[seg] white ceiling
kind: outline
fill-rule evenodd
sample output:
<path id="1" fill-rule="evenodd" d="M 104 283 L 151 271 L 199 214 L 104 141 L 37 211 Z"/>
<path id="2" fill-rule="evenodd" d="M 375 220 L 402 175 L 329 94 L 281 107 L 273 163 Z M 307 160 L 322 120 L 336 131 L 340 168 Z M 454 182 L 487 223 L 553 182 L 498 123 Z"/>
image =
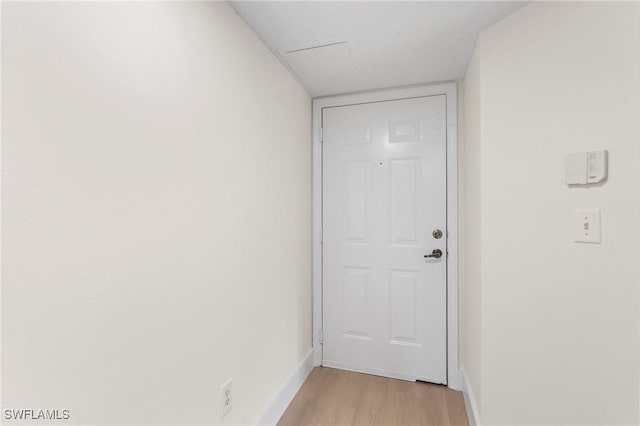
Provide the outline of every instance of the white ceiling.
<path id="1" fill-rule="evenodd" d="M 417 1 L 412 2 L 394 1 L 381 2 L 355 1 L 232 1 L 231 5 L 266 44 L 298 78 L 311 95 L 315 97 L 349 92 L 459 79 L 463 77 L 477 38 L 480 31 L 523 6 L 525 2 L 505 1 L 501 2 Z"/>

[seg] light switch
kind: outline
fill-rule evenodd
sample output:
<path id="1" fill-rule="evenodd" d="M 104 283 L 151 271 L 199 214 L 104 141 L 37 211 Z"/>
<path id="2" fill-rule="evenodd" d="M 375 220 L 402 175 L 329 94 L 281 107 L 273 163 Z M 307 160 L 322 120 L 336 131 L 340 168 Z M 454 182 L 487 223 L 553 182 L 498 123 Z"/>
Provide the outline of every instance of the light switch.
<path id="1" fill-rule="evenodd" d="M 600 209 L 576 209 L 574 212 L 574 242 L 601 244 L 601 213 Z"/>

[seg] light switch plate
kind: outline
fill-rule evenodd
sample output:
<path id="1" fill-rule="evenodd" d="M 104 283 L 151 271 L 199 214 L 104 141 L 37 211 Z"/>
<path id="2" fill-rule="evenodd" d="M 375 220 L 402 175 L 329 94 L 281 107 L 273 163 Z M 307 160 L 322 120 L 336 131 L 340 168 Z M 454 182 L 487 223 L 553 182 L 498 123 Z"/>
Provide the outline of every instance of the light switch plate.
<path id="1" fill-rule="evenodd" d="M 600 209 L 576 209 L 574 212 L 574 242 L 600 244 L 601 242 L 601 213 Z"/>

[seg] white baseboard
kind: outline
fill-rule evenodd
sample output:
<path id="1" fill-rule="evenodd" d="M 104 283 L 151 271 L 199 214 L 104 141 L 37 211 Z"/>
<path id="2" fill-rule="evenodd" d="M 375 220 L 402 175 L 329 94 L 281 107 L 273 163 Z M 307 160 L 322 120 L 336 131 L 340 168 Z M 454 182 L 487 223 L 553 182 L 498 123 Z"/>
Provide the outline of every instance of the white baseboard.
<path id="1" fill-rule="evenodd" d="M 477 402 L 473 393 L 473 389 L 470 383 L 469 377 L 464 369 L 460 369 L 460 375 L 461 389 L 464 395 L 465 405 L 470 426 L 481 426 L 481 424 Z"/>
<path id="2" fill-rule="evenodd" d="M 276 425 L 299 390 L 314 366 L 314 352 L 313 348 L 305 357 L 302 362 L 287 381 L 270 402 L 257 424 L 267 426 Z"/>

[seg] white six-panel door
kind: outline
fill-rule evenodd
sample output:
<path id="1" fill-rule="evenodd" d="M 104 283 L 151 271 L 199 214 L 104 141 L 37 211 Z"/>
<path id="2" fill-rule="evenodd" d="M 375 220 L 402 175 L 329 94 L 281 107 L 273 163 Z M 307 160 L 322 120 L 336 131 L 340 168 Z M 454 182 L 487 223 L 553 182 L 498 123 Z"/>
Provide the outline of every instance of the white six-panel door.
<path id="1" fill-rule="evenodd" d="M 446 95 L 326 108 L 322 110 L 323 151 L 323 365 L 403 379 L 447 383 L 447 367 L 446 204 Z M 439 258 L 424 258 L 437 248 L 444 254 Z M 440 239 L 433 236 L 436 229 L 444 233 Z"/>

